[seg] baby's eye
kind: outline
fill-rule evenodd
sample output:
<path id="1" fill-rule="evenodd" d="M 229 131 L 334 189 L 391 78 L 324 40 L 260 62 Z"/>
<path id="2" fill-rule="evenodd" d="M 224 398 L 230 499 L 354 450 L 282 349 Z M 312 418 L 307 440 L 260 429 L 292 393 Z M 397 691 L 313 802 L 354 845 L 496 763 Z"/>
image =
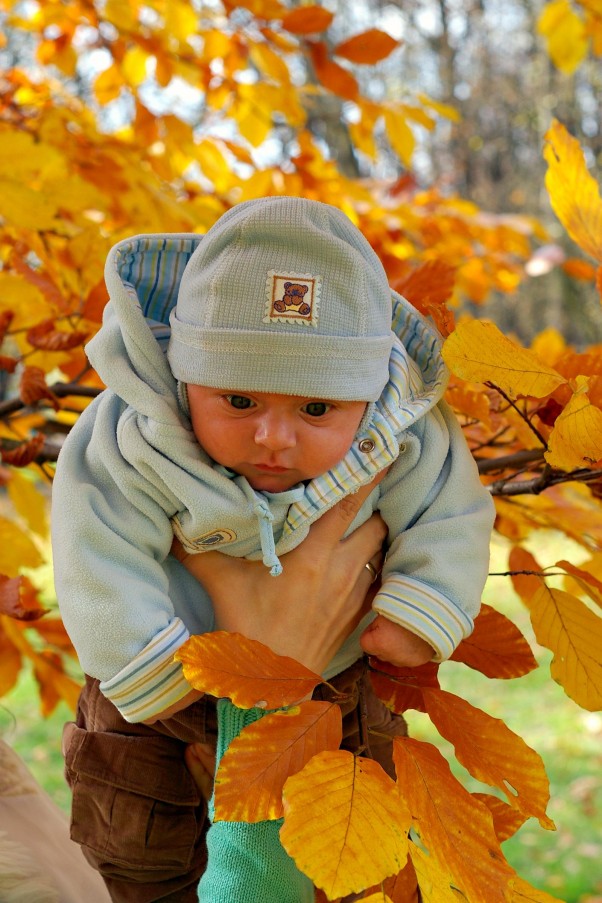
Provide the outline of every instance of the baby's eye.
<path id="1" fill-rule="evenodd" d="M 231 394 L 224 396 L 230 405 L 234 408 L 238 410 L 244 410 L 249 408 L 253 406 L 253 401 L 249 397 L 241 395 L 235 394 Z"/>
<path id="2" fill-rule="evenodd" d="M 305 413 L 312 417 L 321 417 L 331 408 L 330 404 L 320 401 L 313 401 L 305 404 L 302 409 Z"/>

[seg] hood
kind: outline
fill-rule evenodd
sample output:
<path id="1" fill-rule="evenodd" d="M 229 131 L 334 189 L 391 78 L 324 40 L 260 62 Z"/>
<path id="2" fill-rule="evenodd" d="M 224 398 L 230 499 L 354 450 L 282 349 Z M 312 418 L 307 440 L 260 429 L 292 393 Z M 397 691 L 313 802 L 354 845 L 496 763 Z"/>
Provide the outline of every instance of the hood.
<path id="1" fill-rule="evenodd" d="M 183 272 L 202 238 L 199 234 L 135 235 L 116 244 L 109 253 L 105 268 L 105 279 L 110 299 L 104 311 L 102 328 L 86 347 L 89 360 L 107 387 L 140 414 L 156 421 L 172 424 L 182 418 L 176 382 L 165 355 L 170 335 L 169 317 L 176 303 Z M 394 343 L 390 366 L 390 380 L 378 401 L 370 406 L 370 419 L 379 412 L 392 424 L 396 433 L 407 428 L 440 400 L 449 376 L 440 353 L 442 341 L 438 331 L 400 295 L 392 291 L 393 310 L 392 329 L 399 341 Z"/>

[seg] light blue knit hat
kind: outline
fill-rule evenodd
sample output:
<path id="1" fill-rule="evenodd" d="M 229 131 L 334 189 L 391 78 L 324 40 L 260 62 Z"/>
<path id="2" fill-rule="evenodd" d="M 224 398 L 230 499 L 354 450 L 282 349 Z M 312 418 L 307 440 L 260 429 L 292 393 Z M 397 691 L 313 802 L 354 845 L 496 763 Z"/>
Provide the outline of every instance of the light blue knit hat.
<path id="1" fill-rule="evenodd" d="M 389 358 L 394 337 L 391 330 L 392 294 L 381 262 L 363 235 L 339 209 L 314 201 L 290 197 L 272 197 L 249 201 L 233 207 L 212 226 L 190 259 L 181 281 L 177 304 L 170 318 L 172 332 L 167 355 L 173 374 L 179 381 L 219 388 L 329 398 L 337 400 L 376 401 L 389 379 Z"/>

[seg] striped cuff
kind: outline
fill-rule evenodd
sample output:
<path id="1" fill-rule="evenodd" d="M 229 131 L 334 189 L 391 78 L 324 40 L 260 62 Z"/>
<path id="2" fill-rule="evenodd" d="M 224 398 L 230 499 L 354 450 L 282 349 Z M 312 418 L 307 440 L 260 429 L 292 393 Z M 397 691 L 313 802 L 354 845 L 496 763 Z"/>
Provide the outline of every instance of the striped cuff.
<path id="1" fill-rule="evenodd" d="M 387 576 L 373 603 L 373 609 L 387 619 L 406 628 L 426 641 L 436 650 L 432 661 L 442 661 L 450 657 L 461 641 L 472 632 L 474 625 L 473 620 L 452 601 L 432 587 L 405 575 L 394 573 Z"/>
<path id="2" fill-rule="evenodd" d="M 169 706 L 178 701 L 190 691 L 191 687 L 184 677 L 181 664 L 173 660 L 175 652 L 189 637 L 188 631 L 181 620 L 176 618 L 160 633 L 124 668 L 112 678 L 100 684 L 100 690 L 117 708 L 126 721 L 136 723 L 155 716 Z"/>

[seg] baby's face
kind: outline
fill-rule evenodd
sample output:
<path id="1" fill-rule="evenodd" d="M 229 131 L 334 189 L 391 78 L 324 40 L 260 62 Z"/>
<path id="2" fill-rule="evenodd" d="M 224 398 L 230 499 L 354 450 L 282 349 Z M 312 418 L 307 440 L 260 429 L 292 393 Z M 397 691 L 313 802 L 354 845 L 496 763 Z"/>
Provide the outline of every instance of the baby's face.
<path id="1" fill-rule="evenodd" d="M 269 393 L 231 391 L 187 384 L 193 430 L 200 445 L 216 462 L 245 477 L 254 489 L 270 492 L 282 492 L 301 482 L 309 480 L 327 471 L 341 460 L 350 448 L 366 408 L 364 401 L 345 402 Z"/>

